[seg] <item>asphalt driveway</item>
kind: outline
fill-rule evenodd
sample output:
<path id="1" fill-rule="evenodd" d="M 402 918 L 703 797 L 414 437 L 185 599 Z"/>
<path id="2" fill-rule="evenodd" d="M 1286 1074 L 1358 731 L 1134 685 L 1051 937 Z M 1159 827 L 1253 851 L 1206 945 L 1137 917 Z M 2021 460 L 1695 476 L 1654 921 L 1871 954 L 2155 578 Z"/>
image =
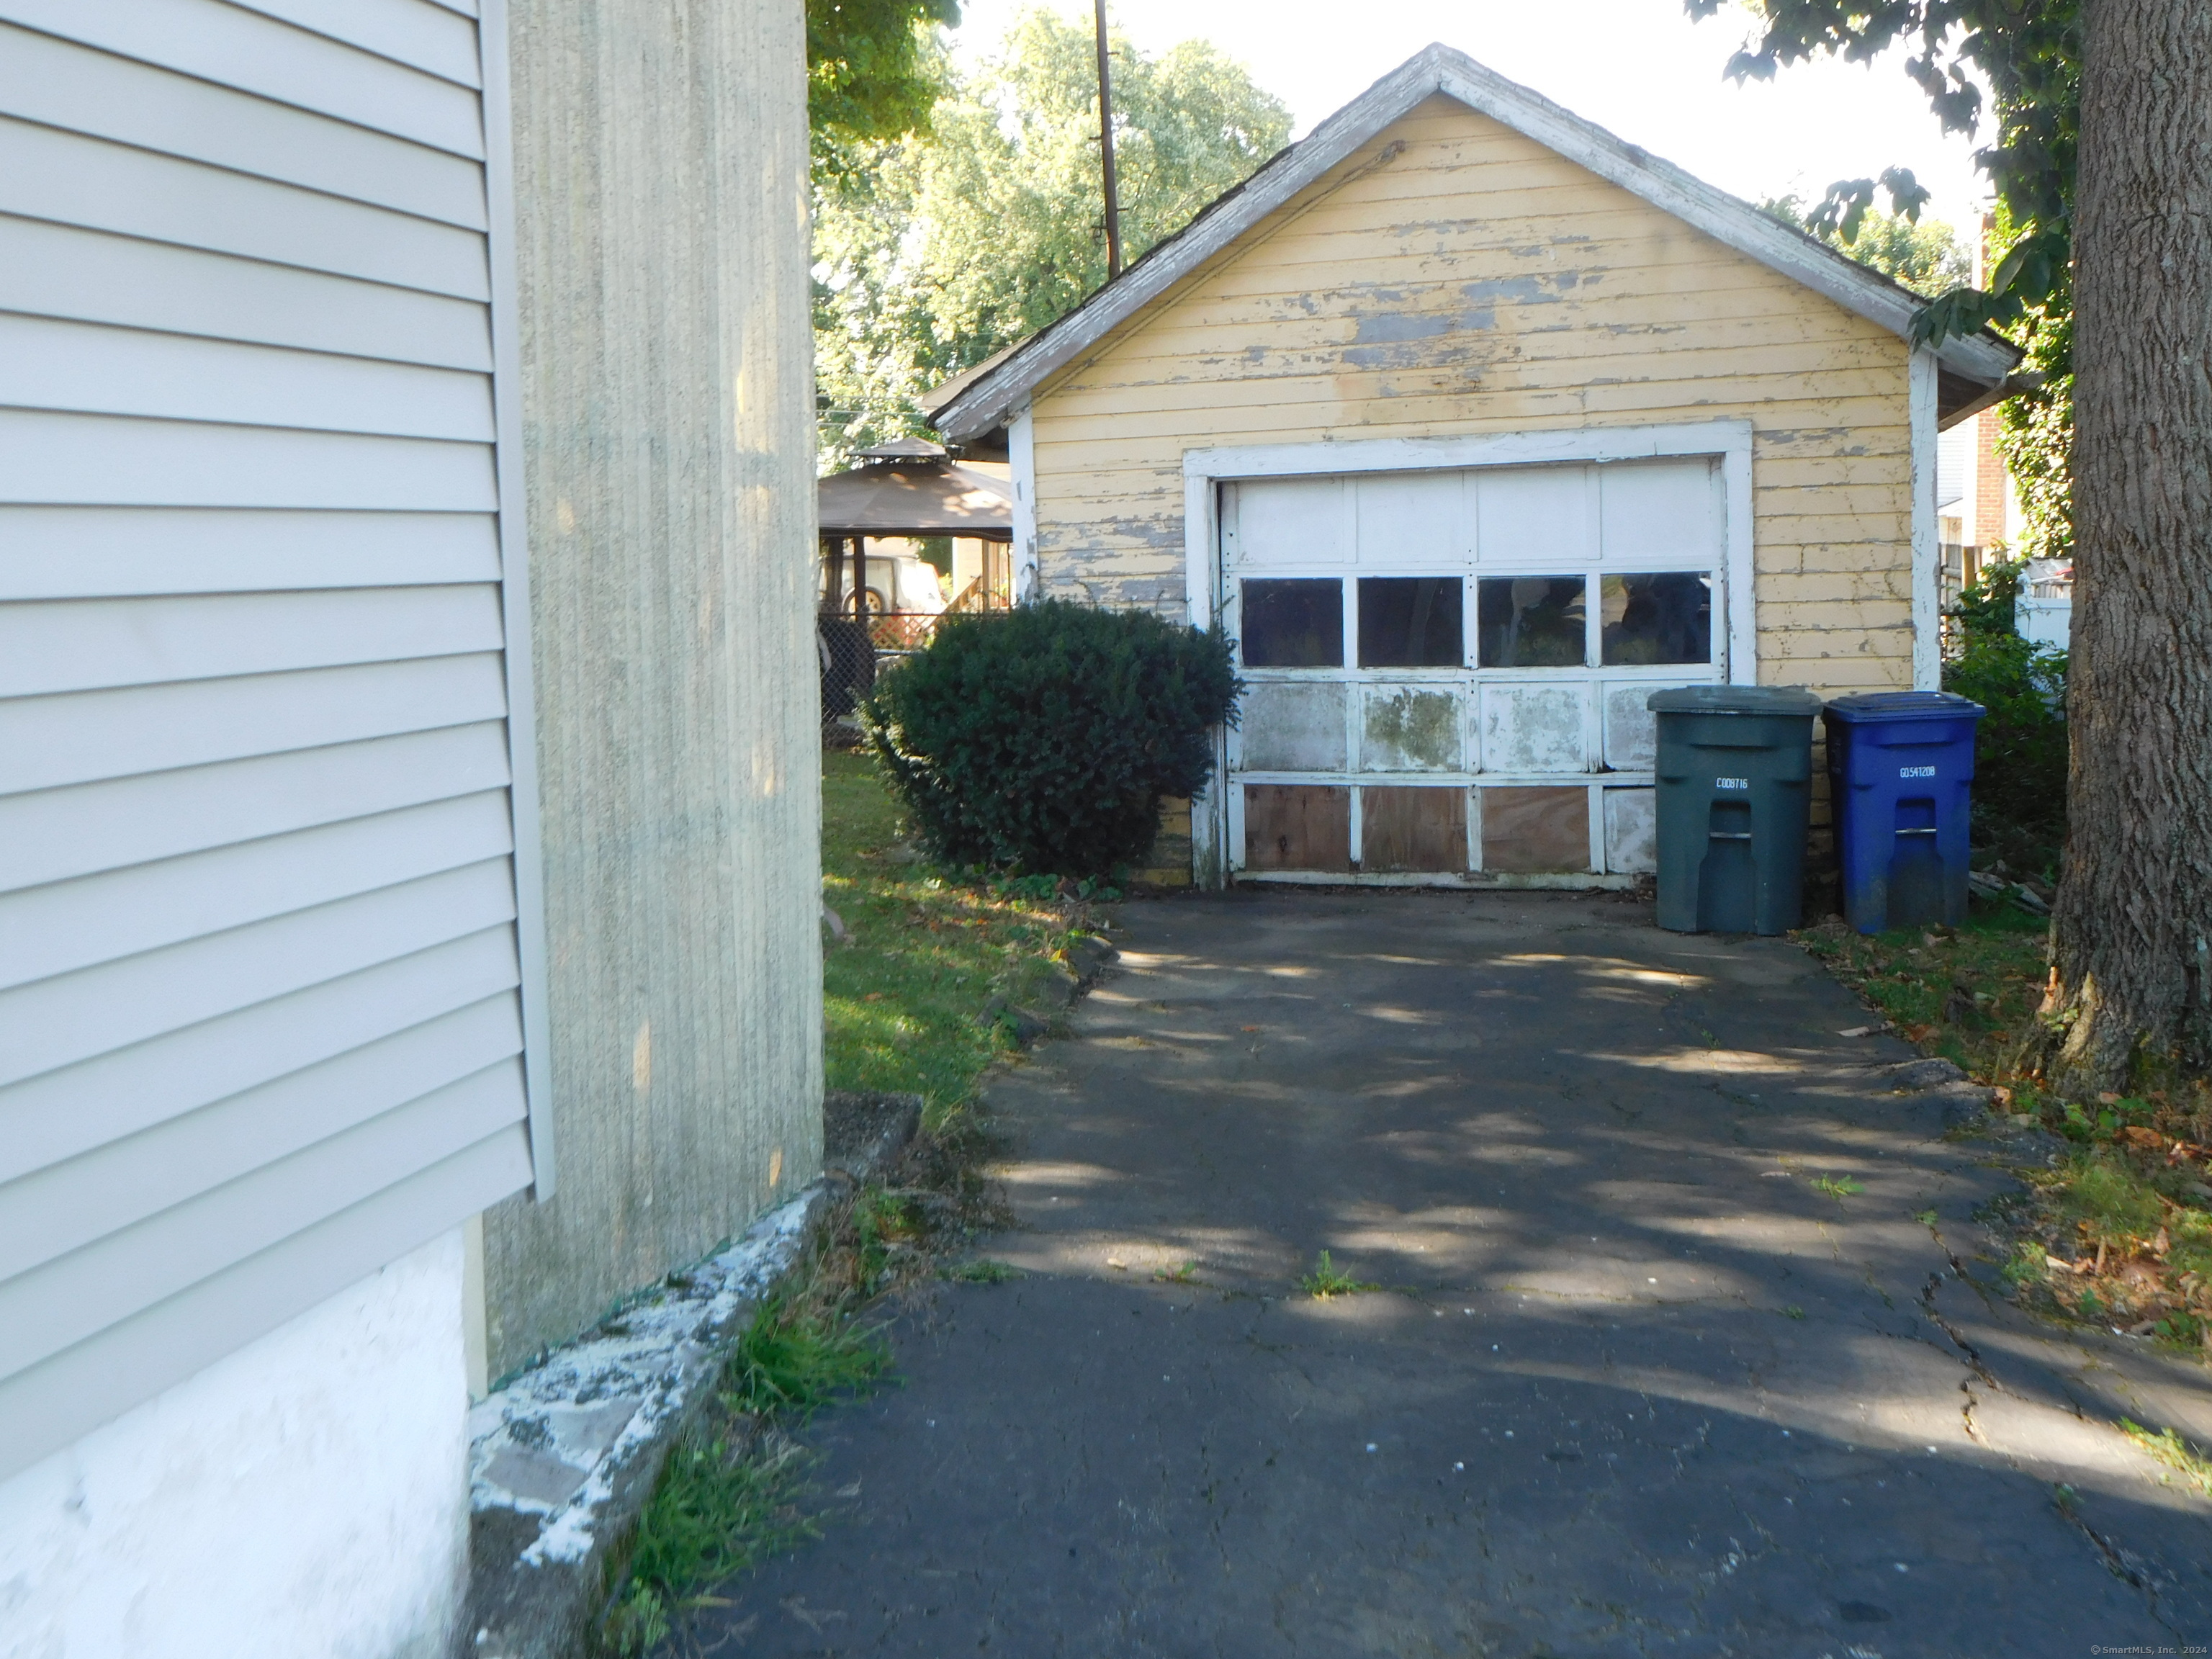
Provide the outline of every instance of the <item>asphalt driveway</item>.
<path id="1" fill-rule="evenodd" d="M 2204 1431 L 2203 1371 L 2127 1343 L 2054 1336 L 1977 1288 L 1975 1208 L 2002 1183 L 1989 1143 L 1947 1143 L 1938 1103 L 1893 1091 L 1894 1041 L 1838 1034 L 1868 1020 L 1856 1003 L 1789 943 L 1664 935 L 1639 904 L 1605 896 L 1249 893 L 1125 908 L 1121 969 L 1077 1007 L 1071 1039 L 1044 1044 L 989 1092 L 1018 1150 L 1003 1173 L 1021 1226 L 986 1246 L 1023 1278 L 933 1289 L 899 1318 L 901 1386 L 817 1423 L 822 1491 L 838 1494 L 823 1539 L 729 1587 L 691 1632 L 701 1647 L 768 1655 L 1735 1655 L 1874 1659 L 2185 1651 L 2212 1638 L 2212 1534 L 2206 1501 L 2111 1426 L 2119 1413 Z M 1297 1287 L 1321 1250 L 1371 1291 L 1316 1300 Z"/>

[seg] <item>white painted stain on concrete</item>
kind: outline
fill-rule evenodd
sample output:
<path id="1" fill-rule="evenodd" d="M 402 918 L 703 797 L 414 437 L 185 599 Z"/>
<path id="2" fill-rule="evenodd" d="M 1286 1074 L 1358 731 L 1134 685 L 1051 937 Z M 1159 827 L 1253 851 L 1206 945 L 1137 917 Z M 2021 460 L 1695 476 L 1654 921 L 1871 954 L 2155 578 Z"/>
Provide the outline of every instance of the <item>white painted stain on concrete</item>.
<path id="1" fill-rule="evenodd" d="M 472 1501 L 475 1510 L 502 1508 L 544 1517 L 540 1534 L 520 1559 L 532 1565 L 581 1560 L 589 1554 L 616 1474 L 679 1413 L 695 1389 L 712 1377 L 717 1352 L 738 1318 L 790 1267 L 827 1193 L 818 1183 L 757 1222 L 737 1243 L 680 1276 L 681 1284 L 665 1288 L 605 1322 L 600 1333 L 558 1350 L 495 1392 L 468 1415 Z"/>
<path id="2" fill-rule="evenodd" d="M 0 1656 L 27 1659 L 444 1659 L 459 1613 L 466 1566 L 466 1396 L 462 1311 L 464 1250 L 459 1231 L 447 1233 L 0 1485 Z"/>

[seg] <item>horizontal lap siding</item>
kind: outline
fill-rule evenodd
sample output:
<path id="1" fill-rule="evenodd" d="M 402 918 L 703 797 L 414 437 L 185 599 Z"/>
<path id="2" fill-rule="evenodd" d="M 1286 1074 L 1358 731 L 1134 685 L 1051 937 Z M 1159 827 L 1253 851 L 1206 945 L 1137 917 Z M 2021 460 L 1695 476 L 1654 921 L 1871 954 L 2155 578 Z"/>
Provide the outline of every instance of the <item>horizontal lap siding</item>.
<path id="1" fill-rule="evenodd" d="M 402 0 L 333 7 L 296 0 L 0 1 L 0 1478 L 280 1323 L 530 1180 L 524 1096 L 477 26 L 463 9 Z"/>
<path id="2" fill-rule="evenodd" d="M 1911 684 L 1911 465 L 1906 346 L 1898 338 L 1489 119 L 1436 98 L 1389 129 L 1326 179 L 1042 389 L 1033 402 L 1042 580 L 1047 592 L 1181 612 L 1184 590 L 1182 455 L 1188 448 L 1382 437 L 1441 436 L 1748 417 L 1753 426 L 1754 558 L 1761 678 L 1836 691 Z"/>

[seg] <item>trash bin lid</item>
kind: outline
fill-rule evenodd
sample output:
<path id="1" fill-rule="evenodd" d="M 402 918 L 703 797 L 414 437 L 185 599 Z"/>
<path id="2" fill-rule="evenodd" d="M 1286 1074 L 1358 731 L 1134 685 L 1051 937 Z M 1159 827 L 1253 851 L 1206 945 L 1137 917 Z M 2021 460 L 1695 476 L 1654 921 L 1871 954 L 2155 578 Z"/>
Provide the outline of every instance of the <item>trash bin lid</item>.
<path id="1" fill-rule="evenodd" d="M 1646 699 L 1646 708 L 1654 712 L 1810 717 L 1819 713 L 1823 704 L 1817 696 L 1802 687 L 1789 687 L 1707 684 L 1654 691 Z"/>
<path id="2" fill-rule="evenodd" d="M 1828 700 L 1826 711 L 1836 720 L 1852 724 L 1934 719 L 1982 718 L 1987 710 L 1963 696 L 1939 691 L 1854 693 Z"/>

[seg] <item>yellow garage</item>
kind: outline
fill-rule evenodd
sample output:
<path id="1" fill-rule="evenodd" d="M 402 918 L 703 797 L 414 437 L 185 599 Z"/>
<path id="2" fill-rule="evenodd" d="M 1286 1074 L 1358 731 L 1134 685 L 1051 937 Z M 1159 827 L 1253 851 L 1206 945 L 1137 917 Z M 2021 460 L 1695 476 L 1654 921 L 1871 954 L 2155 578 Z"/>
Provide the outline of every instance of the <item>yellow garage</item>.
<path id="1" fill-rule="evenodd" d="M 1620 886 L 1652 868 L 1652 690 L 1706 681 L 1803 684 L 1822 693 L 1933 686 L 1938 678 L 1936 433 L 1998 398 L 2017 356 L 1993 335 L 1916 346 L 1911 293 L 1441 46 L 1425 50 L 1060 320 L 942 392 L 934 418 L 953 441 L 986 446 L 1002 433 L 1013 470 L 1016 592 L 1151 608 L 1236 635 L 1247 686 L 1237 727 L 1222 735 L 1221 780 L 1191 816 L 1195 879 Z"/>

